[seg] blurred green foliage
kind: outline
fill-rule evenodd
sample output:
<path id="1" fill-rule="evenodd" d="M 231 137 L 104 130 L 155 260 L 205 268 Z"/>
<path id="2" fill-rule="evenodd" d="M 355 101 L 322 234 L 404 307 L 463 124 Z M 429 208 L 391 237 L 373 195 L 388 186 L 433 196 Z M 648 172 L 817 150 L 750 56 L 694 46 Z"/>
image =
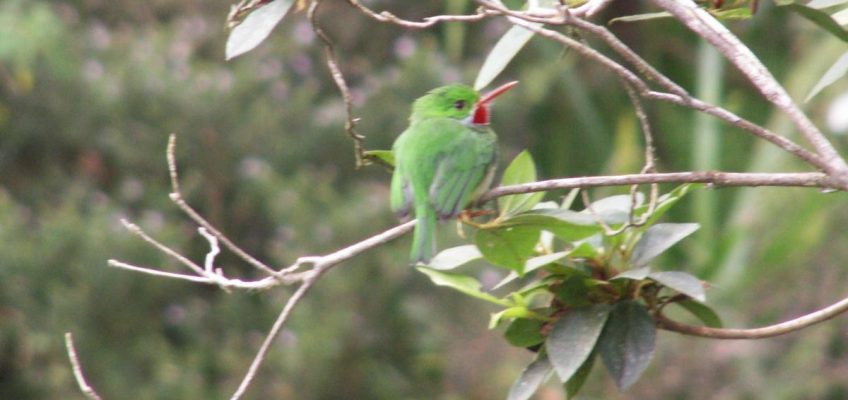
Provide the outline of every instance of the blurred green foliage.
<path id="1" fill-rule="evenodd" d="M 227 2 L 180 1 L 6 0 L 0 3 L 0 399 L 80 398 L 63 348 L 62 333 L 73 331 L 88 378 L 105 398 L 185 399 L 226 398 L 233 392 L 290 290 L 227 294 L 219 290 L 107 268 L 109 257 L 178 271 L 178 266 L 121 228 L 119 219 L 130 218 L 159 239 L 199 260 L 207 245 L 169 201 L 164 151 L 168 133 L 178 133 L 177 154 L 187 200 L 249 251 L 277 266 L 301 255 L 329 251 L 394 225 L 387 203 L 388 173 L 377 167 L 354 170 L 351 143 L 343 134 L 343 107 L 303 12 L 288 16 L 269 41 L 233 62 L 223 63 Z M 514 349 L 485 327 L 491 308 L 435 285 L 406 266 L 407 238 L 355 258 L 325 278 L 294 313 L 246 398 L 361 399 L 501 399 L 532 354 Z M 707 295 L 728 326 L 754 326 L 796 316 L 846 295 L 845 196 L 798 189 L 700 190 L 695 196 L 712 196 L 704 212 L 683 201 L 667 219 L 712 224 L 718 234 L 697 236 L 664 258 L 664 266 L 708 276 L 715 286 Z M 527 147 L 537 161 L 540 177 L 633 172 L 639 167 L 641 138 L 625 93 L 610 75 L 552 43 L 536 37 L 501 76 L 523 81 L 515 95 L 496 106 L 494 119 L 506 161 Z M 848 323 L 843 317 L 791 336 L 756 342 L 719 342 L 660 334 L 656 359 L 638 384 L 622 395 L 603 377 L 591 376 L 582 393 L 597 398 L 844 398 Z M 488 50 L 508 26 L 499 20 L 463 25 L 443 25 L 421 32 L 376 24 L 340 2 L 327 2 L 320 16 L 339 53 L 341 65 L 350 82 L 368 149 L 386 149 L 405 126 L 409 103 L 427 89 L 452 81 L 471 82 Z M 845 47 L 808 22 L 765 3 L 751 21 L 728 23 L 799 100 Z M 704 73 L 695 37 L 672 20 L 613 25 L 613 30 L 662 71 L 695 93 Z M 697 114 L 668 104 L 648 105 L 656 130 L 660 168 L 667 171 L 692 169 Z M 738 131 L 718 123 L 719 149 L 704 165 L 723 170 L 794 170 L 801 164 Z M 745 117 L 793 137 L 791 127 L 734 71 L 726 71 L 717 91 L 716 101 Z M 374 3 L 410 18 L 473 8 L 469 1 Z M 839 82 L 818 95 L 807 109 L 820 126 L 829 103 L 846 86 Z M 643 2 L 616 2 L 603 19 L 648 11 Z M 256 272 L 226 254 L 218 260 L 230 273 L 255 276 Z M 479 265 L 479 280 L 494 283 L 500 278 L 491 268 Z M 562 389 L 551 385 L 539 398 L 559 398 Z M 459 240 L 444 226 L 443 247 Z M 618 190 L 597 190 L 596 198 Z"/>

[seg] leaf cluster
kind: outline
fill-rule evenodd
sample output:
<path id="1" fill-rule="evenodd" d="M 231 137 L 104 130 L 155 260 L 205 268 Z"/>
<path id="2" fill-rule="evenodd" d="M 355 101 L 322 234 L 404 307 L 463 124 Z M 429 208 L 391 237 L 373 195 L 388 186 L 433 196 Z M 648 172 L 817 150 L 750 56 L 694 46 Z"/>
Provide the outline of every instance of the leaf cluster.
<path id="1" fill-rule="evenodd" d="M 721 324 L 715 313 L 705 305 L 705 286 L 700 280 L 684 271 L 659 271 L 652 266 L 660 255 L 698 229 L 698 223 L 659 223 L 660 217 L 698 185 L 683 185 L 659 197 L 653 207 L 645 204 L 644 196 L 617 195 L 597 200 L 579 211 L 571 210 L 577 192 L 573 191 L 560 203 L 543 200 L 543 193 L 530 193 L 505 196 L 498 199 L 498 213 L 486 221 L 464 220 L 465 227 L 473 232 L 467 235 L 472 243 L 444 250 L 427 265 L 417 268 L 437 285 L 450 287 L 465 294 L 498 305 L 502 310 L 491 314 L 490 329 L 505 325 L 504 335 L 509 344 L 538 352 L 537 358 L 525 369 L 512 388 L 509 399 L 527 399 L 553 372 L 564 384 L 569 397 L 578 392 L 599 356 L 620 389 L 624 390 L 634 383 L 649 364 L 654 354 L 656 330 L 652 314 L 659 313 L 666 305 L 675 304 L 690 312 L 708 326 L 717 326 Z M 521 152 L 504 172 L 503 185 L 536 181 L 535 165 L 529 153 Z M 507 271 L 504 278 L 488 290 L 474 277 L 458 269 L 478 259 Z M 631 221 L 640 218 L 646 223 L 635 226 Z"/>

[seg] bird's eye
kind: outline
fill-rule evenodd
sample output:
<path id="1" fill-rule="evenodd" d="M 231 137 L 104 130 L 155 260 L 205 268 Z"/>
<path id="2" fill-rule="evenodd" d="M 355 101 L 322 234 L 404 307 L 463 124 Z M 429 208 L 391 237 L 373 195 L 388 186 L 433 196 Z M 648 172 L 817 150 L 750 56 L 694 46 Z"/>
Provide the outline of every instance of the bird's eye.
<path id="1" fill-rule="evenodd" d="M 454 104 L 454 108 L 461 110 L 465 107 L 465 101 L 463 100 L 457 100 Z"/>

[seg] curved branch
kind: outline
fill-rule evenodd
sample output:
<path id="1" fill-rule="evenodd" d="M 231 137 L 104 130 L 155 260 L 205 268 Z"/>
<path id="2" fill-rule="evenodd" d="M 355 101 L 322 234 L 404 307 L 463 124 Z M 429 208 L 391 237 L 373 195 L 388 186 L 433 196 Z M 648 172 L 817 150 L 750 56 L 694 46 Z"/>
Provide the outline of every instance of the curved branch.
<path id="1" fill-rule="evenodd" d="M 848 311 L 848 298 L 844 299 L 825 308 L 785 322 L 760 328 L 746 329 L 713 328 L 701 326 L 696 326 L 685 324 L 671 320 L 661 314 L 655 315 L 658 328 L 687 335 L 716 339 L 758 339 L 772 337 L 794 332 L 818 323 L 824 322 Z"/>

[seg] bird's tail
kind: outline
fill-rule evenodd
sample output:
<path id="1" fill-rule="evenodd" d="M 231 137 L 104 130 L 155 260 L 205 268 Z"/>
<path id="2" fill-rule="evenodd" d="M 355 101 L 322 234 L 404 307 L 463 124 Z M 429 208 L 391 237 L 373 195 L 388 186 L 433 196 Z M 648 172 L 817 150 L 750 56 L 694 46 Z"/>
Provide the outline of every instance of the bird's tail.
<path id="1" fill-rule="evenodd" d="M 436 231 L 436 218 L 435 211 L 427 204 L 417 207 L 416 211 L 417 223 L 414 231 L 413 240 L 413 244 L 411 252 L 411 264 L 414 265 L 420 262 L 425 263 L 429 262 L 436 250 L 435 229 Z"/>

